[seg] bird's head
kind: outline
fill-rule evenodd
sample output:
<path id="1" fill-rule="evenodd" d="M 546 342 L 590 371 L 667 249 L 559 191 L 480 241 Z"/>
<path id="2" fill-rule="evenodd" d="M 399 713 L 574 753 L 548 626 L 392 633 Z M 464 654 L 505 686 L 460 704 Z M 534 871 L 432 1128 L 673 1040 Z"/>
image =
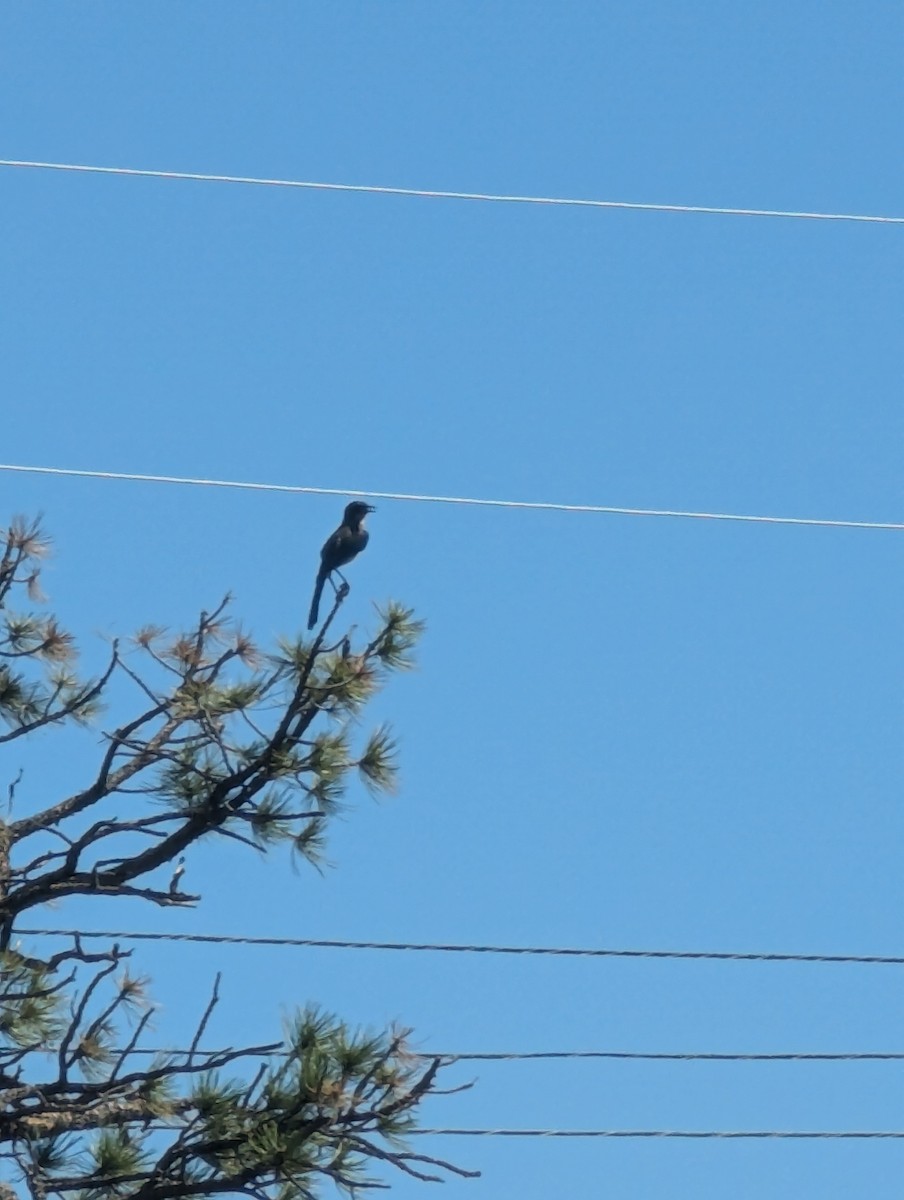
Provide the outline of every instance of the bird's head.
<path id="1" fill-rule="evenodd" d="M 360 501 L 353 501 L 345 508 L 344 520 L 346 524 L 353 528 L 358 526 L 366 515 L 375 511 L 375 507 Z"/>

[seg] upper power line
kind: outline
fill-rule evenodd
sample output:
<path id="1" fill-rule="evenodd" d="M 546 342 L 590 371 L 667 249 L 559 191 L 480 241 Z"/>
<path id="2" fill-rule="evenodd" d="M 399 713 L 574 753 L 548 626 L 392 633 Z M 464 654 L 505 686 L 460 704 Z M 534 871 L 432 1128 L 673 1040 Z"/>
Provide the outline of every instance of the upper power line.
<path id="1" fill-rule="evenodd" d="M 415 952 L 465 953 L 494 955 L 732 961 L 743 962 L 788 962 L 799 963 L 904 965 L 904 956 L 770 952 L 704 951 L 661 949 L 524 946 L 452 943 L 420 943 L 361 941 L 221 934 L 210 934 L 155 931 L 114 931 L 34 928 L 16 930 L 23 936 L 77 937 L 83 939 L 111 939 L 200 943 L 223 945 L 251 945 L 285 947 Z"/>
<path id="2" fill-rule="evenodd" d="M 904 523 L 726 513 L 687 510 L 655 509 L 537 501 L 525 501 L 376 491 L 161 475 L 13 464 L 0 464 L 0 471 L 161 484 L 172 484 L 298 494 L 321 495 L 456 505 L 596 514 L 681 518 L 782 525 L 904 531 Z"/>
<path id="3" fill-rule="evenodd" d="M 904 217 L 875 215 L 656 203 L 457 191 L 280 179 L 190 172 L 183 172 L 24 160 L 0 160 L 0 166 L 175 180 L 239 184 L 326 191 L 469 201 L 674 213 L 759 217 L 890 224 L 904 224 Z"/>

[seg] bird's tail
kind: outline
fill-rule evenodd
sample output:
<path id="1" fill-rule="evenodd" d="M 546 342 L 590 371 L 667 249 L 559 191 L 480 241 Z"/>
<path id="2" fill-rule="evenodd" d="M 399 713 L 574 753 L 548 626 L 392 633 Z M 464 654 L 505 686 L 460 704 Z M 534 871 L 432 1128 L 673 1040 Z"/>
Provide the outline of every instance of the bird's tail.
<path id="1" fill-rule="evenodd" d="M 307 627 L 309 631 L 313 629 L 318 620 L 320 599 L 326 578 L 325 573 L 318 573 L 309 613 Z"/>

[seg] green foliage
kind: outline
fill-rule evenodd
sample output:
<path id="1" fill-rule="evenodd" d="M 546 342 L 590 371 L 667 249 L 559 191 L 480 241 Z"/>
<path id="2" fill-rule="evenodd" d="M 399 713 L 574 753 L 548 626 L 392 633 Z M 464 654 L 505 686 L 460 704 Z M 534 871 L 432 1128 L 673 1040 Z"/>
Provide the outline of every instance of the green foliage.
<path id="1" fill-rule="evenodd" d="M 197 1079 L 192 1094 L 196 1136 L 203 1145 L 211 1181 L 252 1168 L 263 1174 L 276 1168 L 289 1179 L 280 1195 L 302 1197 L 316 1174 L 331 1178 L 345 1191 L 377 1184 L 370 1170 L 369 1137 L 376 1136 L 396 1146 L 413 1125 L 414 1091 L 426 1068 L 406 1050 L 403 1034 L 374 1034 L 354 1032 L 328 1014 L 311 1007 L 293 1018 L 286 1031 L 286 1052 L 272 1064 L 257 1088 L 250 1091 L 214 1072 Z"/>
<path id="2" fill-rule="evenodd" d="M 357 763 L 361 777 L 370 790 L 376 793 L 394 791 L 397 783 L 397 743 L 392 735 L 388 726 L 384 725 L 372 733 Z"/>
<path id="3" fill-rule="evenodd" d="M 0 824 L 0 1153 L 15 1164 L 32 1200 L 174 1200 L 187 1189 L 192 1196 L 251 1195 L 272 1200 L 312 1200 L 325 1180 L 348 1193 L 378 1184 L 373 1165 L 391 1166 L 419 1179 L 440 1178 L 426 1169 L 459 1170 L 410 1150 L 403 1141 L 439 1067 L 408 1052 L 403 1032 L 358 1032 L 313 1007 L 291 1019 L 282 1044 L 217 1051 L 198 1049 L 219 996 L 217 985 L 189 1050 L 138 1058 L 153 1012 L 146 980 L 125 969 L 130 954 L 115 945 L 86 949 L 78 936 L 47 960 L 31 957 L 14 940 L 17 923 L 29 910 L 73 895 L 136 898 L 177 910 L 201 899 L 182 890 L 186 858 L 200 839 L 227 836 L 262 852 L 284 842 L 296 858 L 321 869 L 330 818 L 340 811 L 355 779 L 376 795 L 395 790 L 397 745 L 387 725 L 362 734 L 361 713 L 393 672 L 408 668 L 423 625 L 398 603 L 381 610 L 373 637 L 355 646 L 349 635 L 328 646 L 325 638 L 344 598 L 340 593 L 316 636 L 281 639 L 273 654 L 264 653 L 225 614 L 228 601 L 176 634 L 152 624 L 140 629 L 127 653 L 114 646 L 108 669 L 95 681 L 79 677 L 74 640 L 55 617 L 9 608 L 13 593 L 40 604 L 39 573 L 50 545 L 37 524 L 18 518 L 0 536 L 0 719 L 7 728 L 0 741 L 95 719 L 114 674 L 138 696 L 138 711 L 102 733 L 98 773 L 42 809 L 28 811 L 28 795 L 13 797 L 22 775 L 8 782 L 8 819 Z"/>
<path id="4" fill-rule="evenodd" d="M 100 1181 L 96 1186 L 88 1186 L 78 1192 L 79 1200 L 103 1200 L 114 1197 L 127 1197 L 134 1194 L 136 1181 L 146 1174 L 153 1161 L 151 1154 L 144 1149 L 140 1141 L 135 1141 L 126 1129 L 107 1129 L 100 1132 L 90 1144 L 85 1155 L 87 1172 Z"/>
<path id="5" fill-rule="evenodd" d="M 23 592 L 30 602 L 39 603 L 44 599 L 39 584 L 41 562 L 49 552 L 50 544 L 37 523 L 16 516 L 6 531 L 0 530 L 2 549 L 0 556 L 0 719 L 14 730 L 5 740 L 52 721 L 74 720 L 85 723 L 97 714 L 98 681 L 81 681 L 75 669 L 77 657 L 74 637 L 63 629 L 55 617 L 31 612 L 16 612 L 9 607 L 9 599 L 14 592 Z"/>
<path id="6" fill-rule="evenodd" d="M 41 1173 L 52 1174 L 61 1171 L 66 1167 L 77 1147 L 77 1139 L 70 1135 L 63 1135 L 29 1139 L 27 1143 L 27 1154 L 33 1167 Z"/>
<path id="7" fill-rule="evenodd" d="M 33 964 L 15 951 L 0 952 L 0 1046 L 27 1047 L 51 1043 L 60 1033 L 62 1026 L 61 1012 L 63 999 L 51 972 L 39 963 Z"/>

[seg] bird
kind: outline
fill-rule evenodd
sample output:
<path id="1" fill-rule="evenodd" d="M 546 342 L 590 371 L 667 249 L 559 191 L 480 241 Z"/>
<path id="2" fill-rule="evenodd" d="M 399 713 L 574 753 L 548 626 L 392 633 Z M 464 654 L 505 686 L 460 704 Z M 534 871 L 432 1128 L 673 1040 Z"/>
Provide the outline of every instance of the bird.
<path id="1" fill-rule="evenodd" d="M 172 895 L 178 894 L 180 887 L 180 880 L 185 871 L 185 857 L 184 855 L 179 858 L 169 885 L 169 893 Z"/>
<path id="2" fill-rule="evenodd" d="M 364 516 L 377 510 L 373 506 L 359 501 L 353 501 L 345 508 L 342 523 L 327 539 L 321 550 L 321 563 L 317 576 L 308 619 L 308 630 L 312 630 L 317 623 L 321 596 L 324 585 L 334 571 L 342 580 L 343 586 L 347 591 L 348 585 L 339 568 L 353 560 L 368 545 L 369 533 L 363 526 Z"/>

